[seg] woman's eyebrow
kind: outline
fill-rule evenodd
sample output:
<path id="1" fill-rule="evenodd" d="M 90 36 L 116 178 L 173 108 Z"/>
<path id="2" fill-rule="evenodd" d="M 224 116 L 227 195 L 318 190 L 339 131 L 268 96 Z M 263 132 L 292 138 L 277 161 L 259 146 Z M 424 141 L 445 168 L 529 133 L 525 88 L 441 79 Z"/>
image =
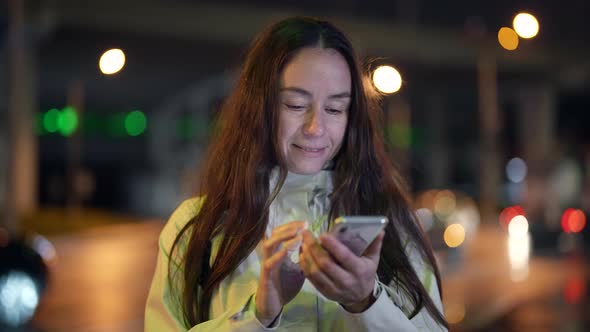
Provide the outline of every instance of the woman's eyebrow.
<path id="1" fill-rule="evenodd" d="M 307 97 L 312 97 L 312 93 L 304 89 L 296 87 L 283 87 L 285 88 L 281 88 L 281 92 L 288 91 L 298 93 L 306 96 Z M 348 92 L 342 92 L 340 93 L 339 93 L 328 96 L 329 99 L 350 98 L 352 93 Z"/>

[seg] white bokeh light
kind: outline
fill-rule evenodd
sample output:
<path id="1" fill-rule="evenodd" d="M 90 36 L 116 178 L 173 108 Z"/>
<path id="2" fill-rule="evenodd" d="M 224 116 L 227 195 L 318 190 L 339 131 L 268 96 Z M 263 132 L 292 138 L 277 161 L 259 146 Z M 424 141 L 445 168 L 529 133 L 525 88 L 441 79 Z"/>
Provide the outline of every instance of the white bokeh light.
<path id="1" fill-rule="evenodd" d="M 525 216 L 521 215 L 516 215 L 510 222 L 508 228 L 509 235 L 512 237 L 517 238 L 526 236 L 528 233 L 528 221 Z"/>
<path id="2" fill-rule="evenodd" d="M 531 241 L 530 234 L 526 232 L 525 236 L 508 236 L 508 251 L 510 266 L 510 276 L 512 281 L 517 282 L 523 281 L 527 279 L 529 274 L 529 266 L 531 247 Z"/>
<path id="3" fill-rule="evenodd" d="M 390 66 L 379 66 L 373 73 L 372 79 L 375 86 L 380 92 L 389 94 L 394 93 L 400 90 L 402 83 L 402 79 L 400 73 L 394 68 Z"/>
<path id="4" fill-rule="evenodd" d="M 104 53 L 101 57 L 99 61 L 99 67 L 102 73 L 108 75 L 114 74 L 120 71 L 123 67 L 125 65 L 126 59 L 124 52 L 120 49 L 110 49 Z"/>
<path id="5" fill-rule="evenodd" d="M 511 267 L 510 274 L 512 281 L 517 282 L 523 281 L 527 279 L 529 274 L 529 266 L 531 247 L 531 236 L 528 230 L 529 226 L 526 217 L 522 215 L 516 215 L 509 223 L 508 230 L 509 234 L 508 239 L 508 253 L 510 265 Z"/>
<path id="6" fill-rule="evenodd" d="M 34 281 L 28 274 L 20 271 L 12 271 L 0 278 L 0 321 L 14 327 L 19 326 L 30 320 L 34 313 L 39 301 L 39 293 Z"/>
<path id="7" fill-rule="evenodd" d="M 513 27 L 517 34 L 522 38 L 526 39 L 535 37 L 538 33 L 539 29 L 539 24 L 536 18 L 532 15 L 528 13 L 520 13 L 515 16 L 513 23 Z"/>

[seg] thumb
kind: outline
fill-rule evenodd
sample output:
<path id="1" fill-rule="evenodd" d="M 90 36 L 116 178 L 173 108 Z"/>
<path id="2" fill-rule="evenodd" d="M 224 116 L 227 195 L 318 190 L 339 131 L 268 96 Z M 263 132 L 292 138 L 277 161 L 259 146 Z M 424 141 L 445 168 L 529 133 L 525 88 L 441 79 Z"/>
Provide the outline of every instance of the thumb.
<path id="1" fill-rule="evenodd" d="M 379 261 L 381 248 L 385 233 L 386 232 L 382 230 L 376 237 L 366 250 L 363 256 L 370 259 L 376 263 L 380 262 Z"/>

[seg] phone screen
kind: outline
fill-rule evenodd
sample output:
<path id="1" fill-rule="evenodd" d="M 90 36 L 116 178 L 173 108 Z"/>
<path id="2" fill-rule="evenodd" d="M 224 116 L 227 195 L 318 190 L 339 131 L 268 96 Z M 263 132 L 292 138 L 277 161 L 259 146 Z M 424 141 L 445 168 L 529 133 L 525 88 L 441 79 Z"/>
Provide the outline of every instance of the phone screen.
<path id="1" fill-rule="evenodd" d="M 333 228 L 329 232 L 358 256 L 362 255 L 366 249 L 373 241 L 379 233 L 387 224 L 387 218 L 382 216 L 355 216 L 353 217 L 342 217 L 337 219 Z"/>

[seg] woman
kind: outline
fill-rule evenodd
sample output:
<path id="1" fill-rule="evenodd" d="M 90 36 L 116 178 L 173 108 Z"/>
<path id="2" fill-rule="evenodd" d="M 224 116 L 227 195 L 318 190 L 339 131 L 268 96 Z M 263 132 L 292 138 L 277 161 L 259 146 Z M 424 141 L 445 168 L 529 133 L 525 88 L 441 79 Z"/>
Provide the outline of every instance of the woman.
<path id="1" fill-rule="evenodd" d="M 211 147 L 202 179 L 203 196 L 184 202 L 173 214 L 160 236 L 160 253 L 146 308 L 146 331 L 262 331 L 267 329 L 313 331 L 394 331 L 447 330 L 441 310 L 439 273 L 430 247 L 416 223 L 401 181 L 386 154 L 377 109 L 371 98 L 350 43 L 343 33 L 328 22 L 300 17 L 284 20 L 269 27 L 253 43 L 234 91 L 222 109 L 221 129 Z M 391 221 L 360 258 L 333 237 L 324 233 L 339 215 L 386 215 Z"/>

